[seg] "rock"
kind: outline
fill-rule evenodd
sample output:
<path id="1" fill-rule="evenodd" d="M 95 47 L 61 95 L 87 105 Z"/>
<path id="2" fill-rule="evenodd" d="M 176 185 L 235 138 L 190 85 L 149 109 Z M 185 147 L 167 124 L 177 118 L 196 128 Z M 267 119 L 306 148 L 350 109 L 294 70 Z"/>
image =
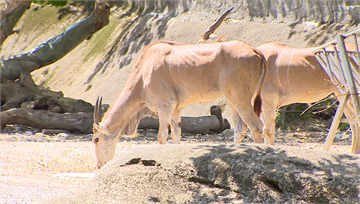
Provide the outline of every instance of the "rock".
<path id="1" fill-rule="evenodd" d="M 184 144 L 177 145 L 168 144 L 166 145 L 147 145 L 124 149 L 121 153 L 99 170 L 88 185 L 69 194 L 45 200 L 42 203 L 148 203 L 153 200 L 162 203 L 287 203 L 355 203 L 359 202 L 360 176 L 360 155 L 342 154 L 300 149 L 273 147 L 275 146 L 236 144 L 208 145 Z"/>
<path id="2" fill-rule="evenodd" d="M 195 139 L 195 136 L 187 136 L 186 138 L 191 140 Z"/>
<path id="3" fill-rule="evenodd" d="M 60 133 L 56 135 L 58 136 L 57 137 L 62 140 L 65 140 L 69 135 L 66 133 Z"/>
<path id="4" fill-rule="evenodd" d="M 68 133 L 68 132 L 64 130 L 54 129 L 44 129 L 41 131 L 45 134 L 55 134 L 64 133 Z"/>
<path id="5" fill-rule="evenodd" d="M 337 142 L 347 140 L 351 138 L 351 135 L 347 134 L 336 133 L 334 138 L 334 142 Z"/>
<path id="6" fill-rule="evenodd" d="M 225 129 L 221 134 L 226 137 L 230 137 L 234 135 L 234 130 L 232 129 Z"/>
<path id="7" fill-rule="evenodd" d="M 34 137 L 37 138 L 42 139 L 44 136 L 44 134 L 40 132 L 36 133 L 35 132 Z"/>

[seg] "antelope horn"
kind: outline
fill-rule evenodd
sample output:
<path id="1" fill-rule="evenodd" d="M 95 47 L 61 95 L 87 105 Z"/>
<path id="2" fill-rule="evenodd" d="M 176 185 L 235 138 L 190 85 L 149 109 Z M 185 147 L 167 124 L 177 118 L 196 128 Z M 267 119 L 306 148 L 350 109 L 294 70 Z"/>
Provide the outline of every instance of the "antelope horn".
<path id="1" fill-rule="evenodd" d="M 231 8 L 222 14 L 213 25 L 209 27 L 207 31 L 206 30 L 203 36 L 205 40 L 206 39 L 207 40 L 212 33 L 217 29 L 228 14 L 234 7 Z"/>
<path id="2" fill-rule="evenodd" d="M 102 98 L 103 97 L 98 97 L 96 101 L 94 112 L 94 122 L 95 124 L 99 124 L 101 121 L 101 108 Z M 100 100 L 98 99 L 100 98 Z"/>

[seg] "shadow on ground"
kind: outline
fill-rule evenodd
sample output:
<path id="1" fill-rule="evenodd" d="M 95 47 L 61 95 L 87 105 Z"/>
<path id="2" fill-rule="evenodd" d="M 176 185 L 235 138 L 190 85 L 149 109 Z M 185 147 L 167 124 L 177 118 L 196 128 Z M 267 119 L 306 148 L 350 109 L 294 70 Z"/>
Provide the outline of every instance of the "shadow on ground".
<path id="1" fill-rule="evenodd" d="M 323 203 L 334 202 L 339 203 L 358 202 L 360 185 L 360 156 L 356 155 L 340 154 L 285 148 L 270 147 L 263 145 L 212 145 L 202 145 L 190 144 L 170 145 L 147 145 L 129 149 L 123 152 L 102 168 L 88 186 L 68 195 L 45 201 L 64 203 L 75 202 L 98 202 L 147 203 L 151 202 L 172 203 L 210 203 L 215 202 L 232 203 L 240 201 L 248 203 L 259 202 L 271 203 L 296 202 L 308 202 Z"/>

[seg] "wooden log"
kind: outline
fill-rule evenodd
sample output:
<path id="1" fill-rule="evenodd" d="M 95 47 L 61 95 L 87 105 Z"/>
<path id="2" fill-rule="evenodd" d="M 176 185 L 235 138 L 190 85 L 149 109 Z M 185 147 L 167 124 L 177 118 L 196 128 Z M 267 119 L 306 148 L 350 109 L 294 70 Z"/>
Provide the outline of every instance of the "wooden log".
<path id="1" fill-rule="evenodd" d="M 215 115 L 209 115 L 211 116 L 191 117 L 182 117 L 181 122 L 181 126 L 182 132 L 193 133 L 202 133 L 212 131 L 218 131 L 221 127 L 222 124 L 220 122 L 217 116 Z"/>
<path id="2" fill-rule="evenodd" d="M 213 115 L 209 115 L 211 116 L 191 117 L 181 117 L 181 128 L 182 132 L 187 133 L 201 134 L 206 132 L 213 131 L 218 131 L 220 127 L 220 123 L 217 116 Z M 159 120 L 155 118 L 151 117 L 146 117 L 142 119 L 141 120 L 139 124 L 138 129 L 158 129 L 159 127 Z M 226 119 L 222 122 L 225 124 L 222 126 L 226 128 L 224 129 L 230 129 L 230 125 L 228 121 Z"/>
<path id="3" fill-rule="evenodd" d="M 50 107 L 59 106 L 63 113 L 71 113 L 86 112 L 93 113 L 94 111 L 94 107 L 92 104 L 80 99 L 75 99 L 67 97 L 63 97 L 59 98 L 52 98 L 47 101 L 47 105 Z"/>
<path id="4" fill-rule="evenodd" d="M 325 143 L 323 147 L 323 151 L 329 151 L 331 145 L 334 139 L 336 131 L 337 131 L 339 124 L 344 112 L 347 101 L 349 99 L 349 95 L 344 95 L 340 100 L 339 107 L 337 110 L 332 122 L 330 129 L 326 138 L 326 139 Z"/>
<path id="5" fill-rule="evenodd" d="M 223 120 L 221 107 L 217 105 L 214 105 L 210 107 L 210 113 L 211 115 L 215 115 L 218 119 L 220 123 L 219 129 L 217 130 L 222 131 L 223 129 Z"/>
<path id="6" fill-rule="evenodd" d="M 42 87 L 35 84 L 30 74 L 23 73 L 18 81 L 12 81 L 4 79 L 4 81 L 1 85 L 1 93 L 2 105 L 1 110 L 3 111 L 8 110 L 14 108 L 26 107 L 31 108 L 38 110 L 48 110 L 53 112 L 64 113 L 91 112 L 90 113 L 94 112 L 94 107 L 89 103 L 79 99 L 75 99 L 67 97 L 63 97 L 63 93 L 50 90 Z"/>
<path id="7" fill-rule="evenodd" d="M 78 133 L 92 133 L 93 117 L 93 113 L 69 113 L 63 114 L 42 110 L 35 110 L 27 108 L 22 108 L 18 109 L 12 109 L 1 112 L 1 128 L 8 124 L 28 126 L 40 129 L 60 129 Z M 192 117 L 182 117 L 182 132 L 200 134 L 210 131 L 219 131 L 220 123 L 216 115 L 210 115 L 212 116 Z M 159 125 L 158 119 L 150 117 L 145 117 L 140 122 L 138 129 L 158 129 Z M 224 120 L 228 127 L 230 127 L 226 119 Z"/>
<path id="8" fill-rule="evenodd" d="M 25 108 L 21 108 L 19 109 L 12 109 L 5 111 L 1 112 L 1 127 L 5 127 L 5 125 L 10 124 L 18 125 L 29 126 L 40 129 L 59 129 L 66 130 L 71 132 L 80 133 L 92 133 L 93 117 L 93 113 L 81 113 L 61 114 L 43 110 L 36 110 Z"/>
<path id="9" fill-rule="evenodd" d="M 4 79 L 4 82 L 0 84 L 2 89 L 1 96 L 2 102 L 1 127 L 5 127 L 7 124 L 29 126 L 40 129 L 59 129 L 71 132 L 88 133 L 92 133 L 93 117 L 93 113 L 94 107 L 90 103 L 80 100 L 64 97 L 62 92 L 55 92 L 36 85 L 33 80 L 30 74 L 22 73 L 18 81 L 12 81 Z M 183 133 L 189 133 L 200 134 L 211 131 L 221 131 L 225 129 L 229 129 L 230 125 L 227 120 L 222 118 L 221 106 L 212 106 L 210 110 L 211 116 L 193 117 L 182 117 L 181 125 Z M 158 119 L 147 117 L 140 121 L 138 129 L 158 129 L 159 125 Z M 109 106 L 104 106 L 105 110 Z"/>
<path id="10" fill-rule="evenodd" d="M 213 131 L 217 132 L 217 131 L 221 132 L 226 129 L 230 129 L 230 124 L 227 120 L 222 117 L 222 114 L 221 107 L 216 105 L 212 105 L 210 109 L 210 116 L 192 117 L 181 117 L 181 128 L 182 132 L 187 133 L 201 134 L 206 132 Z M 139 124 L 138 129 L 158 129 L 159 127 L 159 120 L 155 118 L 151 117 L 146 117 L 142 119 L 141 120 Z"/>
<path id="11" fill-rule="evenodd" d="M 18 81 L 12 81 L 4 79 L 0 86 L 1 90 L 1 101 L 2 105 L 1 109 L 2 111 L 7 110 L 13 108 L 19 108 L 22 103 L 29 101 L 34 101 L 40 98 L 45 97 L 52 97 L 56 98 L 63 97 L 63 93 L 49 90 L 40 86 L 37 86 L 34 82 L 30 74 L 22 73 Z"/>

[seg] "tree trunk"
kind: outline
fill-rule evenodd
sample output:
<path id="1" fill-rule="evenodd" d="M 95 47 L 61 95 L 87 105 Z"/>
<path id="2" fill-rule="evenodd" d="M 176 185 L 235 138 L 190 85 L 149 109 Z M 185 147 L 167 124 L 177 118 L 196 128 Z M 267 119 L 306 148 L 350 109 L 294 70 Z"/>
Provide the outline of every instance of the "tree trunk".
<path id="1" fill-rule="evenodd" d="M 12 124 L 28 126 L 41 129 L 59 129 L 66 130 L 71 132 L 80 133 L 92 133 L 93 117 L 93 113 L 77 113 L 61 114 L 43 110 L 35 110 L 27 108 L 21 108 L 19 109 L 13 109 L 1 112 L 1 127 L 3 127 L 7 124 Z"/>
<path id="2" fill-rule="evenodd" d="M 211 116 L 191 117 L 181 117 L 181 128 L 182 132 L 198 134 L 200 134 L 211 131 L 219 131 L 220 129 L 220 122 L 217 116 L 213 115 L 209 115 Z M 150 117 L 146 117 L 142 119 L 141 119 L 140 123 L 138 127 L 140 129 L 158 129 L 159 127 L 159 120 L 155 118 Z M 229 122 L 225 119 L 223 123 L 227 129 L 231 128 Z"/>
<path id="3" fill-rule="evenodd" d="M 28 108 L 22 108 L 18 109 L 12 109 L 5 111 L 1 112 L 1 127 L 5 127 L 5 125 L 10 124 L 29 126 L 40 129 L 59 129 L 77 133 L 92 133 L 93 119 L 93 113 L 71 113 L 61 114 L 43 110 L 35 110 Z M 210 131 L 215 131 L 219 130 L 220 124 L 219 119 L 214 115 L 209 116 L 195 117 L 182 117 L 181 127 L 183 132 L 189 133 L 200 134 Z M 140 122 L 138 129 L 158 129 L 159 125 L 159 120 L 151 117 L 144 117 Z"/>

